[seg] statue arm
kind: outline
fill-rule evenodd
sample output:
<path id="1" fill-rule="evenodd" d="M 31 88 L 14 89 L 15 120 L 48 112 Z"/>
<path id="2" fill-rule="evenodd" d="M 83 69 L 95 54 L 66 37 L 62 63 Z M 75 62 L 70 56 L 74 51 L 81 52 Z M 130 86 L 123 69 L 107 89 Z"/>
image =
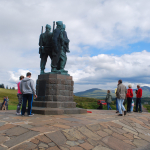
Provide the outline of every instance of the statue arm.
<path id="1" fill-rule="evenodd" d="M 64 37 L 64 41 L 67 45 L 70 41 L 67 36 L 67 32 L 66 31 L 63 33 Z"/>

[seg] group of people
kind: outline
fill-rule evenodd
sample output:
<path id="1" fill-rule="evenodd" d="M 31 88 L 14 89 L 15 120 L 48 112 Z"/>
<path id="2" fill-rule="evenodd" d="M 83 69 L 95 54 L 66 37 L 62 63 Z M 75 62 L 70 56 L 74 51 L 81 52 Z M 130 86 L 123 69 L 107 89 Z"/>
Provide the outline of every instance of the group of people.
<path id="1" fill-rule="evenodd" d="M 4 110 L 8 110 L 8 106 L 9 100 L 8 96 L 6 97 L 5 95 L 3 98 L 2 108 L 0 109 Z"/>
<path id="2" fill-rule="evenodd" d="M 122 114 L 123 111 L 125 116 L 127 114 L 125 113 L 129 113 L 133 112 L 133 108 L 134 104 L 133 95 L 134 97 L 132 86 L 130 85 L 128 85 L 128 89 L 126 89 L 126 86 L 122 84 L 122 80 L 119 80 L 118 83 L 116 90 L 115 88 L 116 100 L 116 113 L 119 113 L 118 117 L 119 116 L 123 116 L 123 112 Z M 136 97 L 136 108 L 135 112 L 136 112 L 140 111 L 138 112 L 142 113 L 141 96 L 142 98 L 142 88 L 141 90 L 140 85 L 137 85 L 137 90 L 135 91 Z M 107 91 L 106 100 L 105 98 L 107 105 L 107 109 L 113 109 L 110 107 L 110 103 L 112 102 L 112 95 L 110 94 L 110 90 Z M 124 106 L 125 104 L 125 98 L 127 101 L 127 112 Z"/>
<path id="3" fill-rule="evenodd" d="M 33 116 L 34 114 L 32 113 L 32 109 L 33 97 L 35 96 L 37 99 L 37 96 L 35 92 L 35 89 L 34 82 L 31 78 L 31 74 L 29 71 L 26 75 L 26 77 L 22 76 L 20 76 L 20 82 L 17 83 L 18 88 L 18 92 L 17 94 L 18 100 L 19 102 L 17 106 L 17 110 L 16 115 L 20 115 L 24 116 L 26 111 L 26 106 L 28 100 L 28 116 Z M 21 104 L 22 106 L 22 111 L 21 108 Z M 20 111 L 21 109 L 21 113 Z"/>

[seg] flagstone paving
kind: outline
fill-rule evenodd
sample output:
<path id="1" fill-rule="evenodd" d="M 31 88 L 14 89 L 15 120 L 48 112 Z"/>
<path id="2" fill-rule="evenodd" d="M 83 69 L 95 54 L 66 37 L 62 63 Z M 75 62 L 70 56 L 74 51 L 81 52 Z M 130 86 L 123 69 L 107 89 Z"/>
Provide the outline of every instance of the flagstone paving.
<path id="1" fill-rule="evenodd" d="M 150 113 L 146 112 L 140 113 L 131 113 L 124 116 L 119 116 L 112 110 L 89 110 L 93 113 L 81 114 L 59 115 L 35 115 L 31 117 L 25 116 L 16 116 L 14 111 L 0 111 L 0 150 L 4 150 L 8 149 L 13 150 L 59 150 L 146 150 L 150 149 Z"/>

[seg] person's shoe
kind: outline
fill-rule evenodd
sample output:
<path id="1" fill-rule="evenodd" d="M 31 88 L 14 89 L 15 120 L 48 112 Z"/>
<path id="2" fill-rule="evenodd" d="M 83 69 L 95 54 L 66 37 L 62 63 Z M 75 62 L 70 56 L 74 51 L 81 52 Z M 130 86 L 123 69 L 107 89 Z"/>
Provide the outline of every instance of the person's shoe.
<path id="1" fill-rule="evenodd" d="M 126 115 L 126 111 L 124 111 L 124 115 Z"/>
<path id="2" fill-rule="evenodd" d="M 119 113 L 119 111 L 116 111 L 116 113 Z"/>
<path id="3" fill-rule="evenodd" d="M 26 115 L 22 115 L 20 116 L 24 116 Z"/>
<path id="4" fill-rule="evenodd" d="M 16 113 L 16 115 L 20 116 L 22 114 L 20 113 Z"/>
<path id="5" fill-rule="evenodd" d="M 117 115 L 120 116 L 124 116 L 121 114 Z"/>
<path id="6" fill-rule="evenodd" d="M 137 112 L 139 111 L 135 111 L 133 112 Z"/>
<path id="7" fill-rule="evenodd" d="M 139 111 L 139 113 L 142 113 L 142 111 Z"/>
<path id="8" fill-rule="evenodd" d="M 27 115 L 30 117 L 34 115 L 35 114 L 29 114 L 31 115 Z"/>

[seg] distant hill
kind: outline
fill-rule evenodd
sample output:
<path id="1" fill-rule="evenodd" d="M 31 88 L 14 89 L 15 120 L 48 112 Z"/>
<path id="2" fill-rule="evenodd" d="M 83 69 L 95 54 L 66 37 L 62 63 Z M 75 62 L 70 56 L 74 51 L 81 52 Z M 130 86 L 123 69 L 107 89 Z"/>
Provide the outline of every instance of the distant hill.
<path id="1" fill-rule="evenodd" d="M 106 97 L 107 91 L 108 90 L 97 89 L 99 88 L 92 88 L 94 89 L 90 89 L 85 91 L 74 93 L 75 96 L 86 97 L 95 98 L 100 99 L 104 99 Z M 146 86 L 142 86 L 144 87 L 141 87 L 143 91 L 143 97 L 150 97 L 150 87 Z M 115 90 L 111 90 L 112 97 L 115 98 Z M 135 96 L 135 92 L 132 93 L 134 93 L 134 98 Z M 133 91 L 137 90 L 135 89 L 133 89 Z"/>

